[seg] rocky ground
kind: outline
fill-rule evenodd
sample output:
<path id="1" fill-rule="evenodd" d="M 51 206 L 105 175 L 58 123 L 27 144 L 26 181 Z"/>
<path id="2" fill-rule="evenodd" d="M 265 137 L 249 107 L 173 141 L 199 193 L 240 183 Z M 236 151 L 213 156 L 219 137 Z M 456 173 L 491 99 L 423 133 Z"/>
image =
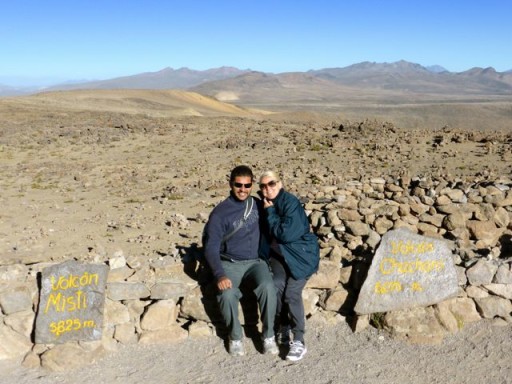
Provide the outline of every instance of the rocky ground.
<path id="1" fill-rule="evenodd" d="M 188 118 L 164 119 L 118 114 L 77 112 L 72 114 L 38 114 L 18 123 L 3 122 L 0 148 L 2 201 L 3 209 L 0 226 L 0 244 L 3 260 L 37 261 L 77 259 L 93 260 L 106 259 L 117 251 L 151 257 L 177 252 L 198 241 L 204 217 L 226 194 L 229 169 L 238 164 L 249 164 L 257 174 L 268 168 L 282 172 L 286 187 L 297 194 L 306 195 L 318 185 L 358 179 L 365 176 L 449 174 L 482 179 L 498 175 L 509 175 L 512 162 L 510 134 L 499 132 L 466 132 L 454 129 L 424 130 L 395 127 L 391 123 L 365 120 L 358 122 L 339 121 L 317 122 L 285 120 L 228 118 Z"/>
<path id="2" fill-rule="evenodd" d="M 204 220 L 214 205 L 226 196 L 228 171 L 237 164 L 249 164 L 257 174 L 268 168 L 281 171 L 287 189 L 305 196 L 319 184 L 339 183 L 363 177 L 408 174 L 414 176 L 450 174 L 460 178 L 483 179 L 512 173 L 511 131 L 492 131 L 492 124 L 479 131 L 445 127 L 410 127 L 365 118 L 349 121 L 341 117 L 309 115 L 234 117 L 160 117 L 153 114 L 98 110 L 50 106 L 0 103 L 0 142 L 0 265 L 75 259 L 101 263 L 116 254 L 154 259 L 169 255 L 182 258 L 198 243 Z M 510 327 L 490 327 L 482 323 L 449 338 L 440 346 L 412 346 L 391 339 L 375 330 L 354 335 L 342 320 L 310 319 L 307 343 L 311 351 L 303 362 L 293 365 L 279 358 L 260 355 L 253 347 L 246 358 L 234 360 L 227 355 L 219 338 L 189 340 L 182 345 L 145 347 L 129 346 L 89 367 L 63 374 L 27 370 L 7 362 L 0 362 L 0 380 L 6 383 L 52 382 L 73 383 L 96 381 L 132 383 L 147 382 L 226 382 L 285 383 L 293 381 L 328 383 L 480 383 L 486 380 L 502 384 L 510 381 Z"/>

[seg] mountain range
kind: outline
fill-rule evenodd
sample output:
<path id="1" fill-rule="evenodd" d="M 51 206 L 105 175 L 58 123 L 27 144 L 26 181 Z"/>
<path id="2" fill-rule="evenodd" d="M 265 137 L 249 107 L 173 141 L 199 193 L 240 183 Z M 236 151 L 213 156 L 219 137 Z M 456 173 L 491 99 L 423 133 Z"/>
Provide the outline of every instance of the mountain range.
<path id="1" fill-rule="evenodd" d="M 412 98 L 416 101 L 434 99 L 455 99 L 509 98 L 512 94 L 512 71 L 498 72 L 491 67 L 485 68 L 472 68 L 463 72 L 450 72 L 439 66 L 427 67 L 402 60 L 392 63 L 363 62 L 345 67 L 328 68 L 298 72 L 268 73 L 230 67 L 222 67 L 200 71 L 187 68 L 174 69 L 166 68 L 156 72 L 150 72 L 98 81 L 56 85 L 51 87 L 33 89 L 29 87 L 19 88 L 0 86 L 0 96 L 9 96 L 51 91 L 79 89 L 179 89 L 192 91 L 224 101 L 253 106 L 267 106 L 276 103 L 298 103 L 302 105 L 312 103 L 325 103 L 331 101 L 354 100 L 358 98 L 386 100 L 390 102 L 403 102 Z"/>

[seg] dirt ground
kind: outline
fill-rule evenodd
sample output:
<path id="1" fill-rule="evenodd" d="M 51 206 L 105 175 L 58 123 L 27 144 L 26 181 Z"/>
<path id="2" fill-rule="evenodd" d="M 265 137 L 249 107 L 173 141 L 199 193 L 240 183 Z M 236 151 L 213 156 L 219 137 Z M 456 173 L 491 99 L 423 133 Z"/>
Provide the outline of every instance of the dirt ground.
<path id="1" fill-rule="evenodd" d="M 232 167 L 239 164 L 249 164 L 258 176 L 264 169 L 276 169 L 282 173 L 287 189 L 301 195 L 316 192 L 320 186 L 371 176 L 396 177 L 405 173 L 420 177 L 450 174 L 458 178 L 486 179 L 512 174 L 511 131 L 492 131 L 493 121 L 482 131 L 445 127 L 409 127 L 365 118 L 349 121 L 340 116 L 323 117 L 316 113 L 248 116 L 191 116 L 213 111 L 202 99 L 200 111 L 183 102 L 171 108 L 165 100 L 130 94 L 126 101 L 121 97 L 107 99 L 94 95 L 64 103 L 50 96 L 33 99 L 0 100 L 0 256 L 0 264 L 58 262 L 72 259 L 102 263 L 120 251 L 125 257 L 138 256 L 154 259 L 168 255 L 183 256 L 198 243 L 203 224 L 201 220 L 228 193 L 227 176 Z M 226 352 L 219 337 L 188 341 L 180 345 L 122 346 L 118 352 L 79 370 L 62 373 L 28 370 L 13 362 L 0 361 L 0 383 L 7 383 L 177 383 L 288 383 L 293 381 L 323 383 L 463 383 L 470 384 L 511 382 L 511 327 L 492 327 L 483 321 L 447 338 L 440 346 L 415 346 L 394 340 L 374 329 L 355 335 L 341 319 L 335 323 L 314 317 L 308 321 L 306 341 L 309 351 L 305 359 L 297 364 L 288 363 L 281 357 L 263 356 L 247 341 L 248 356 L 233 360 Z M 173 226 L 175 217 L 185 218 L 183 225 Z"/>
<path id="2" fill-rule="evenodd" d="M 38 370 L 29 370 L 15 365 L 11 362 L 0 362 L 0 380 L 3 384 L 106 383 L 136 384 L 141 383 L 253 383 L 258 384 L 269 383 L 284 384 L 296 382 L 306 383 L 381 384 L 476 384 L 487 383 L 506 384 L 511 382 L 512 367 L 510 363 L 512 327 L 495 327 L 483 321 L 467 327 L 457 334 L 447 337 L 441 345 L 413 345 L 394 339 L 374 329 L 354 334 L 343 320 L 336 324 L 327 324 L 323 321 L 309 320 L 307 324 L 308 330 L 306 337 L 308 352 L 303 360 L 293 363 L 284 360 L 282 356 L 262 355 L 255 347 L 251 340 L 245 340 L 247 356 L 233 358 L 228 355 L 221 339 L 213 336 L 207 339 L 188 340 L 178 345 L 124 346 L 118 352 L 95 363 L 79 369 L 61 373 L 54 373 Z"/>

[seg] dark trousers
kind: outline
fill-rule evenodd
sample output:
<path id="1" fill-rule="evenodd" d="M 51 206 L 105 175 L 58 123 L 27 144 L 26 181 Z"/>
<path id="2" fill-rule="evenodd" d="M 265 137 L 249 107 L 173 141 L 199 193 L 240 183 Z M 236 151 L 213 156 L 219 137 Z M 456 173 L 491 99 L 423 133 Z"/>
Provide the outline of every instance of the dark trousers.
<path id="1" fill-rule="evenodd" d="M 255 294 L 258 301 L 262 324 L 263 327 L 262 332 L 264 338 L 274 337 L 274 323 L 276 307 L 276 294 L 270 270 L 268 264 L 261 259 L 234 262 L 228 261 L 221 261 L 227 277 L 232 281 L 233 288 L 222 291 L 217 294 L 217 298 L 222 315 L 229 332 L 229 336 L 231 340 L 241 340 L 243 335 L 242 329 L 239 318 L 239 302 L 242 296 L 240 289 L 242 282 L 246 283 Z"/>
<path id="2" fill-rule="evenodd" d="M 302 298 L 302 291 L 308 279 L 303 279 L 297 280 L 292 277 L 287 266 L 282 258 L 278 256 L 270 258 L 270 263 L 273 275 L 273 280 L 277 291 L 276 326 L 276 330 L 283 326 L 290 326 L 293 336 L 293 341 L 300 341 L 304 344 L 305 322 L 305 315 L 304 306 Z"/>

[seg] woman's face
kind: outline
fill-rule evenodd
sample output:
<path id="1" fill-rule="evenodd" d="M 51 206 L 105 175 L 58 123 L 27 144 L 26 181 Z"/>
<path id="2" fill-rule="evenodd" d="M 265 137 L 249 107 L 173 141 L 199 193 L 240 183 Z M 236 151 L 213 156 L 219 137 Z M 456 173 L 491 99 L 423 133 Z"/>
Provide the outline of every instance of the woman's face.
<path id="1" fill-rule="evenodd" d="M 278 194 L 280 189 L 281 189 L 281 182 L 274 179 L 274 178 L 267 176 L 260 178 L 260 190 L 261 190 L 264 197 L 271 200 L 275 198 Z"/>

